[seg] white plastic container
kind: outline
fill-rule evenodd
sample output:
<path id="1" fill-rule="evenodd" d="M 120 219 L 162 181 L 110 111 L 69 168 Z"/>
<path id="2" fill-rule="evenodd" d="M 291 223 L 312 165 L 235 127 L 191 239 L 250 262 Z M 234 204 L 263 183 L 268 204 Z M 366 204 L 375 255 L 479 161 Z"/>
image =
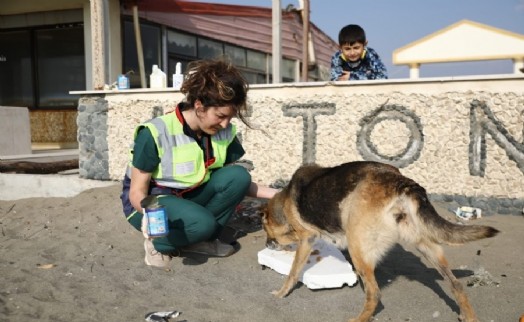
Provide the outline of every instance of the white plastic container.
<path id="1" fill-rule="evenodd" d="M 181 64 L 182 63 L 178 62 L 176 64 L 175 74 L 173 74 L 172 79 L 173 84 L 173 88 L 178 90 L 181 88 L 183 81 L 183 75 L 181 71 Z"/>
<path id="2" fill-rule="evenodd" d="M 166 75 L 163 71 L 158 68 L 158 65 L 153 65 L 152 72 L 150 76 L 150 88 L 166 88 L 167 86 L 167 80 Z"/>
<path id="3" fill-rule="evenodd" d="M 303 283 L 310 289 L 337 288 L 341 287 L 345 285 L 352 286 L 356 284 L 358 280 L 357 275 L 354 273 L 352 265 L 347 261 L 342 253 L 333 245 L 321 240 L 317 240 L 313 248 L 313 251 L 299 276 L 299 280 Z M 296 247 L 294 247 L 288 251 L 284 250 L 280 251 L 272 250 L 266 248 L 258 252 L 258 260 L 259 264 L 270 268 L 281 274 L 289 275 L 294 258 Z"/>

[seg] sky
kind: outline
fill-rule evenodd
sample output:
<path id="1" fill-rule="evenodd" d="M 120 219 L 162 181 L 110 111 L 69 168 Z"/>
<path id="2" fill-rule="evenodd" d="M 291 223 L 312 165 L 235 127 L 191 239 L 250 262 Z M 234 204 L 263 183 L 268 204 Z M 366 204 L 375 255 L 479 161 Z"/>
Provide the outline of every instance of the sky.
<path id="1" fill-rule="evenodd" d="M 524 0 L 359 0 L 310 0 L 310 21 L 334 40 L 338 42 L 338 31 L 347 24 L 358 24 L 365 29 L 369 47 L 375 49 L 381 57 L 388 70 L 389 78 L 409 78 L 409 70 L 407 66 L 392 64 L 393 51 L 455 23 L 465 19 L 524 35 Z M 496 61 L 460 62 L 454 63 L 422 64 L 420 70 L 420 77 L 435 77 L 490 74 L 504 74 L 513 73 L 513 64 L 511 60 L 500 60 Z M 197 0 L 200 2 L 221 3 L 267 7 L 272 7 L 272 0 Z M 283 8 L 290 4 L 299 7 L 299 0 L 280 0 Z M 492 46 L 487 42 L 485 46 Z"/>

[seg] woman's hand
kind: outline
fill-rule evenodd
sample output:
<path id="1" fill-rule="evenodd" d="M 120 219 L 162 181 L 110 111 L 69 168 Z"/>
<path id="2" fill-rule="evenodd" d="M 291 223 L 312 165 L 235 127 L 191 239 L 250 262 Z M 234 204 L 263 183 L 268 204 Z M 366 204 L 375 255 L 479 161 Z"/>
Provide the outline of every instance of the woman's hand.
<path id="1" fill-rule="evenodd" d="M 271 199 L 276 193 L 280 191 L 279 189 L 275 189 L 270 187 L 260 185 L 256 183 L 252 182 L 249 188 L 248 195 L 247 193 L 248 196 L 256 198 L 260 198 Z"/>

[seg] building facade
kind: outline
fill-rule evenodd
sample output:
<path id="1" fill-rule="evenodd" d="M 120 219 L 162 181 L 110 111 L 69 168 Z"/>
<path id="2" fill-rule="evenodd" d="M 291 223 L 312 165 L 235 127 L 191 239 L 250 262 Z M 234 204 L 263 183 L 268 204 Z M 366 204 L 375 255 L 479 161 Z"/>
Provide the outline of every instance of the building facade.
<path id="1" fill-rule="evenodd" d="M 0 0 L 0 106 L 17 106 L 29 108 L 31 140 L 35 147 L 75 147 L 77 140 L 76 122 L 78 95 L 70 95 L 71 91 L 93 90 L 94 78 L 101 69 L 104 83 L 111 87 L 121 73 L 129 75 L 131 88 L 149 87 L 149 77 L 153 65 L 158 65 L 168 76 L 168 86 L 171 86 L 171 76 L 175 71 L 176 63 L 181 62 L 183 71 L 189 62 L 200 59 L 225 57 L 238 66 L 251 84 L 272 83 L 272 8 L 158 0 L 153 1 L 101 0 L 94 1 L 82 0 L 36 0 L 16 1 Z M 291 8 L 282 11 L 281 36 L 282 42 L 281 82 L 299 82 L 303 52 L 303 28 L 301 11 Z M 331 56 L 338 44 L 311 23 L 309 40 L 308 81 L 327 80 Z"/>

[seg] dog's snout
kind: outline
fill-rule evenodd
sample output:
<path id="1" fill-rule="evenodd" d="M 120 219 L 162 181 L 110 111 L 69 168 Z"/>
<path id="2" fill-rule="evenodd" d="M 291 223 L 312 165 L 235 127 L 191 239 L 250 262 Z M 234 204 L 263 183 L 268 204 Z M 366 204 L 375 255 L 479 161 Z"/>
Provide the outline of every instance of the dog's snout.
<path id="1" fill-rule="evenodd" d="M 280 250 L 281 247 L 279 243 L 274 239 L 269 239 L 269 237 L 266 241 L 266 246 L 268 249 L 275 250 Z"/>

